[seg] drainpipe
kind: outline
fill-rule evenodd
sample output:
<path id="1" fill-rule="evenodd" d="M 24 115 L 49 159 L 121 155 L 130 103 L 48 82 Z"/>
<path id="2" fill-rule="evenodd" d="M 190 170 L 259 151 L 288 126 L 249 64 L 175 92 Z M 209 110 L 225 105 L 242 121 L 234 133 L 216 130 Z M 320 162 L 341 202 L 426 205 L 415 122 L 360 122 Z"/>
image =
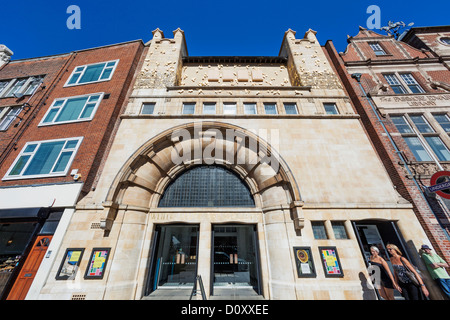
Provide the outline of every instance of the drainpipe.
<path id="1" fill-rule="evenodd" d="M 395 151 L 401 160 L 406 169 L 408 173 L 412 178 L 413 181 L 427 205 L 430 211 L 432 212 L 446 236 L 448 241 L 450 241 L 450 236 L 447 231 L 443 226 L 439 219 L 436 215 L 434 211 L 431 207 L 426 196 L 425 196 L 424 192 L 417 181 L 415 177 L 412 173 L 402 153 L 398 148 L 389 132 L 384 124 L 370 98 L 368 97 L 366 92 L 360 82 L 361 77 L 361 73 L 355 73 L 350 76 L 357 81 L 360 88 L 363 93 L 365 98 L 369 103 L 371 107 L 373 112 L 376 116 L 378 121 L 382 126 L 384 131 L 389 139 L 392 146 L 394 147 Z M 439 163 L 437 167 L 442 168 Z"/>

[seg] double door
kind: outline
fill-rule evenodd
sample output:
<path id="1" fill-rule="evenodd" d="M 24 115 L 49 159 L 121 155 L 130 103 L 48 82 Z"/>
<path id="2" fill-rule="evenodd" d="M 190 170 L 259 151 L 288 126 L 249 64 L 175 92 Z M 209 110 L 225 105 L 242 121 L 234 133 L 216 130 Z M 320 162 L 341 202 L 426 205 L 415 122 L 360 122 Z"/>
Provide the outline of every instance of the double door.
<path id="1" fill-rule="evenodd" d="M 211 293 L 216 287 L 227 288 L 235 288 L 240 287 L 252 288 L 259 294 L 261 290 L 260 281 L 259 260 L 255 225 L 246 225 L 234 224 L 232 225 L 213 225 L 211 241 L 211 268 L 210 273 Z M 199 244 L 200 231 L 198 225 L 180 225 L 160 225 L 156 227 L 152 250 L 153 254 L 147 286 L 147 294 L 162 288 L 192 288 L 196 279 L 199 253 Z"/>

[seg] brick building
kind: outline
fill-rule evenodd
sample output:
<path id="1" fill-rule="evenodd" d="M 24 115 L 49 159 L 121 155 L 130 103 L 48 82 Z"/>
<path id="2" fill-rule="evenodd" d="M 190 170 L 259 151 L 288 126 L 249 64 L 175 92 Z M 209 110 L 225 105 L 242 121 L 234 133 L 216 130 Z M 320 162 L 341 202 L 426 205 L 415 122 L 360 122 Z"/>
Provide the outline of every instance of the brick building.
<path id="1" fill-rule="evenodd" d="M 449 234 L 450 218 L 447 200 L 433 193 L 429 193 L 426 188 L 430 183 L 431 176 L 436 172 L 450 169 L 450 154 L 449 119 L 450 103 L 449 36 L 450 27 L 413 28 L 400 40 L 360 27 L 358 35 L 348 38 L 348 45 L 345 52 L 338 53 L 330 40 L 325 46 L 336 69 L 350 95 L 363 124 L 388 172 L 398 192 L 414 205 L 414 211 L 437 253 L 444 257 L 446 261 L 450 261 L 450 249 Z M 411 243 L 417 251 L 422 243 Z"/>
<path id="2" fill-rule="evenodd" d="M 21 299 L 39 289 L 48 272 L 54 257 L 71 218 L 75 204 L 94 188 L 104 160 L 119 122 L 119 116 L 143 49 L 142 41 L 128 42 L 47 57 L 8 61 L 0 68 L 0 127 L 0 232 L 2 239 L 0 246 L 1 269 L 0 274 L 2 299 Z"/>

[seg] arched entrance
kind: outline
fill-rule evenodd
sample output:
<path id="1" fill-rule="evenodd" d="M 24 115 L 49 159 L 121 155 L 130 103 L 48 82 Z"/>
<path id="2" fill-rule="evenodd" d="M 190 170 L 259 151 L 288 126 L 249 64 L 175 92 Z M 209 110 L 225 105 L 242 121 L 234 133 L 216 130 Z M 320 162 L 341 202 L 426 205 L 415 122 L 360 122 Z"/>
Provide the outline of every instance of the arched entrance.
<path id="1" fill-rule="evenodd" d="M 158 256 L 155 256 L 162 239 L 170 244 L 160 250 L 169 250 L 173 237 L 161 238 L 163 232 L 180 232 L 175 227 L 186 227 L 179 235 L 190 246 L 197 241 L 197 251 L 183 252 L 175 252 L 170 258 L 173 264 L 188 257 L 196 263 L 195 270 L 191 268 L 189 272 L 203 277 L 208 294 L 212 293 L 216 279 L 223 284 L 227 280 L 220 281 L 220 274 L 227 274 L 225 268 L 214 269 L 214 263 L 227 257 L 229 263 L 236 264 L 228 273 L 233 273 L 234 279 L 258 279 L 261 293 L 274 298 L 292 298 L 295 294 L 292 287 L 293 279 L 291 274 L 271 273 L 271 266 L 280 269 L 291 257 L 287 232 L 299 232 L 303 227 L 302 202 L 297 184 L 286 163 L 272 146 L 257 135 L 242 128 L 230 124 L 213 122 L 200 122 L 187 124 L 170 129 L 153 138 L 143 145 L 129 158 L 115 178 L 104 203 L 104 218 L 102 222 L 107 234 L 113 227 L 116 218 L 125 216 L 129 212 L 140 212 L 140 219 L 147 219 L 145 236 L 151 244 L 140 253 L 140 268 L 137 281 L 148 284 L 142 286 L 142 292 L 147 293 L 162 284 L 155 278 L 156 272 Z M 176 197 L 193 185 L 182 181 L 198 168 L 202 171 L 213 169 L 222 180 L 213 180 L 215 187 L 222 190 L 211 195 L 203 194 L 188 198 L 185 193 L 177 201 Z M 226 244 L 237 247 L 238 243 L 251 238 L 255 241 L 249 251 L 255 252 L 254 264 L 259 263 L 259 269 L 239 275 L 240 270 L 239 263 L 250 262 L 236 254 L 218 250 Z M 234 183 L 234 187 L 223 188 L 227 177 Z M 175 275 L 175 265 L 172 271 L 164 271 L 167 275 Z M 203 177 L 211 176 L 211 172 L 203 172 Z M 191 175 L 200 178 L 202 174 Z M 287 231 L 286 224 L 292 229 Z M 255 281 L 246 281 L 252 285 Z M 247 198 L 242 197 L 247 192 Z"/>

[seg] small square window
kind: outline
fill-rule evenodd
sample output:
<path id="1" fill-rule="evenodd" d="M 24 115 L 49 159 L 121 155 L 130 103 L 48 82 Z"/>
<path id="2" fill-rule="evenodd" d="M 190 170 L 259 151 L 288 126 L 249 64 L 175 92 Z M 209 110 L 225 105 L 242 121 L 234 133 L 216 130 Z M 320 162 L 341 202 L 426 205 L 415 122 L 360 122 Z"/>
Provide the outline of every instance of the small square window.
<path id="1" fill-rule="evenodd" d="M 386 80 L 390 86 L 393 91 L 397 94 L 403 94 L 407 93 L 406 90 L 401 84 L 397 78 L 395 74 L 385 74 L 384 76 Z"/>
<path id="2" fill-rule="evenodd" d="M 327 114 L 339 114 L 337 107 L 335 103 L 324 103 L 324 107 L 326 115 Z"/>
<path id="3" fill-rule="evenodd" d="M 264 107 L 266 115 L 267 114 L 277 114 L 277 112 L 276 103 L 264 103 Z"/>
<path id="4" fill-rule="evenodd" d="M 369 44 L 371 48 L 374 52 L 376 56 L 386 55 L 386 53 L 378 42 L 374 42 Z"/>
<path id="5" fill-rule="evenodd" d="M 346 231 L 345 224 L 343 221 L 332 221 L 331 223 L 334 234 L 336 239 L 348 239 L 348 235 Z"/>
<path id="6" fill-rule="evenodd" d="M 328 238 L 325 227 L 324 221 L 312 221 L 312 227 L 315 240 L 316 239 L 328 239 Z"/>
<path id="7" fill-rule="evenodd" d="M 450 132 L 450 121 L 449 117 L 445 114 L 435 114 L 433 115 L 436 120 L 441 126 L 445 131 L 446 132 Z"/>
<path id="8" fill-rule="evenodd" d="M 203 106 L 203 114 L 216 114 L 216 104 L 214 103 L 204 103 Z"/>
<path id="9" fill-rule="evenodd" d="M 223 106 L 223 114 L 233 115 L 236 114 L 236 103 L 224 103 Z"/>
<path id="10" fill-rule="evenodd" d="M 148 115 L 152 114 L 154 113 L 155 103 L 143 103 L 141 111 L 141 114 Z"/>
<path id="11" fill-rule="evenodd" d="M 284 103 L 284 106 L 286 114 L 298 114 L 298 112 L 297 107 L 295 103 Z"/>
<path id="12" fill-rule="evenodd" d="M 253 114 L 257 114 L 256 103 L 244 103 L 244 113 L 252 115 Z"/>
<path id="13" fill-rule="evenodd" d="M 402 79 L 407 85 L 413 94 L 414 93 L 423 93 L 425 92 L 415 79 L 410 73 L 405 73 L 407 74 L 400 74 L 400 75 Z"/>
<path id="14" fill-rule="evenodd" d="M 195 112 L 195 103 L 183 103 L 183 107 L 182 114 L 194 114 Z"/>

